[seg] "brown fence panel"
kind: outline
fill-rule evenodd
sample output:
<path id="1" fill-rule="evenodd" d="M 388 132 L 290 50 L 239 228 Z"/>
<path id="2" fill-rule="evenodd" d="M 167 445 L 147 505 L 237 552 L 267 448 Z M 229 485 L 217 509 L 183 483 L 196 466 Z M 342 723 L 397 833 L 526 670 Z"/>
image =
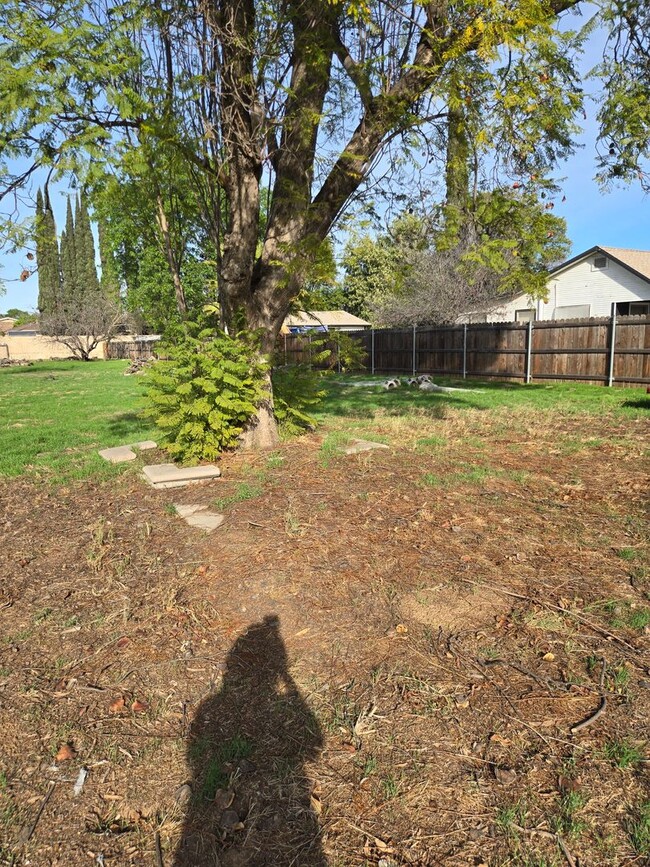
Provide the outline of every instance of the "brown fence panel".
<path id="1" fill-rule="evenodd" d="M 106 351 L 106 358 L 113 360 L 148 360 L 155 357 L 158 341 L 152 341 L 111 341 L 107 344 Z"/>
<path id="2" fill-rule="evenodd" d="M 627 316 L 618 318 L 616 329 L 614 372 L 614 379 L 633 384 L 641 384 L 650 382 L 650 318 L 635 316 Z"/>
<path id="3" fill-rule="evenodd" d="M 524 379 L 525 373 L 527 323 L 498 323 L 494 324 L 469 325 L 467 329 L 467 377 L 491 377 L 505 379 Z"/>

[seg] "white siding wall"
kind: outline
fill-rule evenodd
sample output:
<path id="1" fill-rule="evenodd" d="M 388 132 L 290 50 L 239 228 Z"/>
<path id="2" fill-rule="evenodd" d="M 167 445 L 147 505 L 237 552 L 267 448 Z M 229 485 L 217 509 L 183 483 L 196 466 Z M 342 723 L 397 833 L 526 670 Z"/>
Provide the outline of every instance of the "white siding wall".
<path id="1" fill-rule="evenodd" d="M 536 319 L 549 320 L 560 317 L 554 317 L 555 308 L 579 305 L 588 305 L 590 317 L 610 316 L 612 302 L 650 301 L 650 284 L 607 256 L 607 267 L 603 269 L 594 269 L 593 262 L 595 257 L 593 254 L 586 259 L 578 262 L 553 277 L 548 283 L 548 301 L 532 301 L 525 295 L 520 296 L 495 309 L 487 315 L 487 322 L 510 321 L 515 320 L 517 310 L 532 307 L 536 308 Z M 470 317 L 470 321 L 474 321 L 476 317 Z"/>

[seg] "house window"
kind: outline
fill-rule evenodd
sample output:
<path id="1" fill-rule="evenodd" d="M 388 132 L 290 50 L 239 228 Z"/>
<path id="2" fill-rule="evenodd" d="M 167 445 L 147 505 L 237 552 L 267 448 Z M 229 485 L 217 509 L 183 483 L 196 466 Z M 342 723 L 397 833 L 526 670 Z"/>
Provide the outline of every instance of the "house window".
<path id="1" fill-rule="evenodd" d="M 525 309 L 520 309 L 515 311 L 515 322 L 526 322 L 535 321 L 535 310 L 532 308 L 527 308 Z"/>
<path id="2" fill-rule="evenodd" d="M 590 314 L 590 305 L 576 305 L 560 306 L 555 308 L 553 314 L 553 319 L 557 320 L 583 318 L 589 318 Z"/>
<path id="3" fill-rule="evenodd" d="M 630 302 L 629 307 L 629 315 L 650 315 L 650 301 L 646 302 Z"/>
<path id="4" fill-rule="evenodd" d="M 608 262 L 607 258 L 604 256 L 596 256 L 593 261 L 593 268 L 596 270 L 601 270 L 607 268 Z"/>

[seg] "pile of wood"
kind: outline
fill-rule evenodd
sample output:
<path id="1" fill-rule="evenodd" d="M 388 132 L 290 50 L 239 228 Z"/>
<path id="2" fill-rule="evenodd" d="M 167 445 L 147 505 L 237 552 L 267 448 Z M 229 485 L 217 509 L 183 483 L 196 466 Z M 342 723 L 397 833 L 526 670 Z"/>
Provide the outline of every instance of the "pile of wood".
<path id="1" fill-rule="evenodd" d="M 135 375 L 143 373 L 146 369 L 156 359 L 152 358 L 145 359 L 139 358 L 131 361 L 131 362 L 124 372 L 124 376 Z"/>

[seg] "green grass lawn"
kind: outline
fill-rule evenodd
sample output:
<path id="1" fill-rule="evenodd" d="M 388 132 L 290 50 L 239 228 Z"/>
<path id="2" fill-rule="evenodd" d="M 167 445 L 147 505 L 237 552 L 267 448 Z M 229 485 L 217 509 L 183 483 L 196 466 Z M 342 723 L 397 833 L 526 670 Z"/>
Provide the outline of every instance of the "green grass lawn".
<path id="1" fill-rule="evenodd" d="M 0 369 L 0 476 L 15 476 L 26 473 L 60 482 L 91 476 L 108 477 L 122 471 L 126 465 L 112 466 L 98 456 L 97 449 L 156 437 L 151 423 L 138 416 L 143 405 L 141 377 L 122 375 L 128 363 L 121 361 L 99 361 L 87 363 L 65 361 L 36 363 L 32 366 Z"/>
<path id="2" fill-rule="evenodd" d="M 156 437 L 155 427 L 138 415 L 143 406 L 141 377 L 123 377 L 126 361 L 84 362 L 39 362 L 30 367 L 0 369 L 0 476 L 14 476 L 26 473 L 59 482 L 90 477 L 104 478 L 124 471 L 129 465 L 111 466 L 97 456 L 97 449 Z M 416 432 L 426 419 L 434 420 L 457 410 L 485 412 L 492 422 L 500 419 L 503 425 L 533 423 L 537 414 L 612 416 L 620 421 L 646 414 L 650 404 L 644 389 L 627 389 L 575 384 L 527 385 L 499 382 L 454 382 L 437 377 L 436 382 L 475 389 L 467 393 L 432 394 L 405 387 L 387 392 L 380 386 L 370 388 L 352 387 L 353 381 L 369 377 L 325 377 L 326 396 L 315 415 L 326 433 L 335 438 L 351 428 L 396 444 L 406 433 L 404 423 L 409 421 Z"/>

